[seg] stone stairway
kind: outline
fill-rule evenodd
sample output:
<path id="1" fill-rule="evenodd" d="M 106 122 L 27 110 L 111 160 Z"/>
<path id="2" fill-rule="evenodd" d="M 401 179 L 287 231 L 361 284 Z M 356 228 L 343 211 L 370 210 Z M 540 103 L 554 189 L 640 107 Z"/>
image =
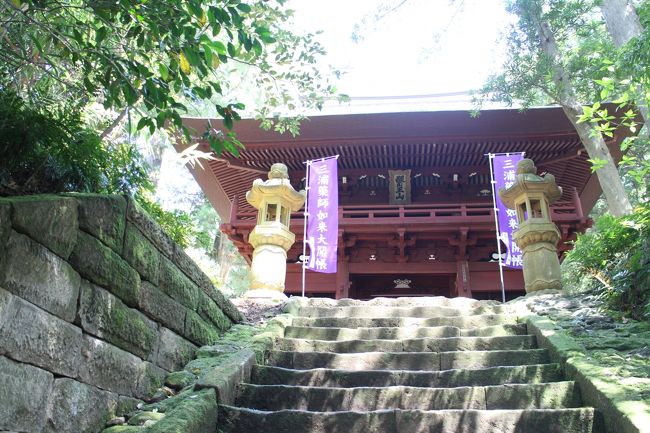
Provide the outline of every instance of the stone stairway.
<path id="1" fill-rule="evenodd" d="M 314 299 L 302 302 L 298 315 L 272 351 L 267 365 L 254 367 L 250 383 L 241 384 L 235 406 L 220 405 L 219 430 L 223 433 L 334 433 L 374 432 L 379 433 L 593 433 L 594 409 L 582 407 L 578 387 L 572 381 L 564 381 L 559 364 L 551 363 L 547 350 L 538 348 L 535 338 L 506 306 L 460 298 L 399 298 L 364 302 L 351 300 L 335 301 Z"/>

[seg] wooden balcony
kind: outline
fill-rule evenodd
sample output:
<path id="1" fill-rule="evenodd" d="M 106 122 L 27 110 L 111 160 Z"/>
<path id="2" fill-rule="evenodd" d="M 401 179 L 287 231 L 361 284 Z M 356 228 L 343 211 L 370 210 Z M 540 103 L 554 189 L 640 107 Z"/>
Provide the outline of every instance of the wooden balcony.
<path id="1" fill-rule="evenodd" d="M 494 227 L 494 211 L 492 202 L 449 204 L 417 204 L 397 206 L 383 205 L 349 205 L 339 206 L 339 227 L 352 229 L 370 226 L 374 226 L 379 230 L 381 226 L 404 226 L 408 227 L 421 226 L 437 227 L 471 226 Z M 554 222 L 559 223 L 584 222 L 581 207 L 576 202 L 559 202 L 551 206 L 551 215 Z M 230 225 L 239 229 L 252 228 L 256 225 L 257 211 L 232 212 Z M 302 211 L 291 214 L 291 226 L 294 230 L 298 227 L 303 228 L 304 216 Z"/>

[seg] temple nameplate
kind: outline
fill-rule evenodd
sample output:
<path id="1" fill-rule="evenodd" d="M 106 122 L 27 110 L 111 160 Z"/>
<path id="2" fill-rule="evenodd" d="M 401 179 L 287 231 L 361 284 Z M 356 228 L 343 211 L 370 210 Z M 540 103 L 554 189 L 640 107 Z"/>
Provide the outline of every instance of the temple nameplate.
<path id="1" fill-rule="evenodd" d="M 411 169 L 406 170 L 389 170 L 389 204 L 394 205 L 402 205 L 411 203 Z"/>

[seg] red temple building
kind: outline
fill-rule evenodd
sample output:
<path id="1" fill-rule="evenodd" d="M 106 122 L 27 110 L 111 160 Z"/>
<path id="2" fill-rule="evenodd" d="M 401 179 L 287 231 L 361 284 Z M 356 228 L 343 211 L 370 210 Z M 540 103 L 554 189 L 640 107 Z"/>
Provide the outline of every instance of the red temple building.
<path id="1" fill-rule="evenodd" d="M 222 219 L 221 229 L 238 248 L 240 253 L 250 262 L 252 249 L 247 239 L 256 222 L 257 212 L 246 202 L 245 195 L 256 178 L 265 178 L 272 163 L 281 162 L 288 166 L 291 182 L 296 189 L 304 189 L 305 161 L 339 154 L 339 230 L 338 271 L 335 275 L 307 271 L 307 296 L 367 298 L 382 296 L 464 296 L 482 299 L 502 299 L 498 263 L 494 261 L 497 249 L 488 153 L 523 152 L 535 161 L 539 173 L 553 173 L 564 194 L 552 208 L 552 218 L 563 236 L 558 249 L 564 253 L 570 246 L 565 244 L 589 226 L 588 214 L 602 192 L 595 175 L 591 173 L 588 157 L 574 129 L 560 108 L 538 108 L 521 113 L 517 110 L 490 110 L 473 119 L 467 111 L 451 111 L 318 116 L 304 122 L 298 137 L 261 130 L 258 121 L 244 120 L 234 125 L 238 138 L 246 147 L 238 158 L 225 154 L 193 170 L 193 174 Z M 296 242 L 288 254 L 286 294 L 301 294 L 303 214 L 299 211 L 291 216 L 291 229 L 296 235 Z M 506 269 L 504 275 L 507 298 L 524 294 L 522 271 Z M 395 170 L 407 175 L 407 198 L 398 204 L 390 194 Z M 208 119 L 184 119 L 185 125 L 198 131 L 205 131 Z M 623 137 L 616 134 L 608 143 L 615 158 L 620 157 L 619 144 Z M 214 127 L 220 121 L 210 120 Z"/>

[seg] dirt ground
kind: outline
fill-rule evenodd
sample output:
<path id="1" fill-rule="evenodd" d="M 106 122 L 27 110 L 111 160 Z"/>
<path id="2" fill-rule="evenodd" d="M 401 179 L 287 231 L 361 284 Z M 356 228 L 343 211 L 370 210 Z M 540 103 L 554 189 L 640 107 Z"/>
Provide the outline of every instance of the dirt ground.
<path id="1" fill-rule="evenodd" d="M 244 319 L 243 323 L 253 325 L 262 325 L 271 318 L 281 313 L 285 303 L 283 302 L 278 303 L 273 301 L 244 298 L 233 298 L 231 300 L 241 313 Z"/>

